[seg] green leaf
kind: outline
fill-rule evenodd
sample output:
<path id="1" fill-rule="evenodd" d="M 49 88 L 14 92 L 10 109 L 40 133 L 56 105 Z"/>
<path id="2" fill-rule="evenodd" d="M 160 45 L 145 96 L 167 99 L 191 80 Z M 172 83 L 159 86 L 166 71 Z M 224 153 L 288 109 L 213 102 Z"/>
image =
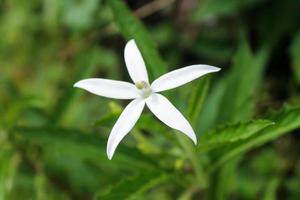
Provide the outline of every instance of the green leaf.
<path id="1" fill-rule="evenodd" d="M 273 177 L 270 181 L 269 181 L 265 190 L 264 198 L 262 199 L 267 200 L 276 200 L 277 198 L 277 194 L 279 186 L 280 188 L 281 178 L 278 176 Z"/>
<path id="2" fill-rule="evenodd" d="M 226 79 L 222 78 L 218 83 L 218 84 L 213 87 L 206 99 L 204 103 L 203 109 L 197 121 L 197 129 L 200 134 L 201 135 L 205 133 L 215 124 L 217 119 L 220 112 L 222 112 L 221 104 L 223 95 L 226 91 Z"/>
<path id="3" fill-rule="evenodd" d="M 167 66 L 161 58 L 159 53 L 156 48 L 156 47 L 149 34 L 146 30 L 142 23 L 136 18 L 128 8 L 124 1 L 116 0 L 108 0 L 108 3 L 114 16 L 115 21 L 119 28 L 122 34 L 126 40 L 135 39 L 138 46 L 142 53 L 144 59 L 146 63 L 150 77 L 150 78 L 154 79 L 163 74 L 167 71 Z"/>
<path id="4" fill-rule="evenodd" d="M 240 46 L 235 56 L 234 55 L 233 65 L 228 75 L 226 83 L 226 91 L 222 99 L 222 109 L 218 117 L 218 122 L 225 122 L 229 120 L 234 122 L 247 119 L 254 114 L 253 112 L 255 103 L 254 99 L 254 95 L 262 79 L 264 69 L 263 64 L 257 63 L 257 59 L 252 53 L 248 43 L 245 39 L 241 39 Z"/>
<path id="5" fill-rule="evenodd" d="M 249 120 L 254 113 L 255 100 L 255 95 L 262 80 L 266 62 L 269 54 L 269 49 L 261 49 L 255 56 L 251 51 L 248 42 L 243 38 L 242 38 L 238 49 L 234 57 L 233 65 L 227 75 L 217 83 L 208 97 L 203 108 L 203 111 L 200 116 L 198 122 L 198 128 L 204 132 L 215 124 L 230 123 L 241 121 Z"/>
<path id="6" fill-rule="evenodd" d="M 231 125 L 227 125 L 223 127 L 219 128 L 218 128 L 203 136 L 200 141 L 200 151 L 205 151 L 220 147 L 227 144 L 239 141 L 240 140 L 244 140 L 255 134 L 259 131 L 269 126 L 274 124 L 274 123 L 268 120 L 250 120 L 252 121 L 245 122 L 241 122 Z"/>
<path id="7" fill-rule="evenodd" d="M 121 176 L 120 170 L 125 170 L 129 174 L 135 173 L 136 171 L 140 171 L 156 169 L 161 169 L 159 165 L 149 156 L 149 157 L 141 153 L 136 149 L 119 145 L 118 149 L 113 159 L 114 160 L 108 160 L 105 149 L 106 149 L 106 137 L 105 139 L 90 133 L 85 133 L 81 131 L 57 128 L 41 127 L 37 128 L 31 127 L 19 127 L 15 129 L 14 135 L 18 138 L 18 145 L 26 149 L 25 153 L 30 157 L 35 156 L 32 162 L 44 163 L 46 175 L 51 179 L 59 176 L 59 181 L 66 185 L 68 185 L 75 191 L 79 193 L 83 193 L 87 191 L 91 193 L 103 185 L 108 185 L 117 180 L 117 177 Z M 40 152 L 37 154 L 31 152 Z"/>
<path id="8" fill-rule="evenodd" d="M 255 55 L 251 50 L 247 41 L 242 32 L 242 35 L 238 49 L 233 59 L 233 66 L 225 77 L 216 85 L 215 89 L 207 100 L 208 107 L 204 106 L 204 111 L 201 116 L 199 125 L 200 123 L 199 129 L 203 126 L 204 130 L 211 128 L 214 124 L 235 123 L 235 122 L 249 120 L 254 114 L 256 102 L 256 94 L 262 81 L 264 71 L 269 55 L 270 49 L 263 46 Z M 222 183 L 226 180 L 223 175 L 224 171 L 222 167 L 220 170 L 216 170 L 215 179 L 212 180 L 210 188 L 213 188 L 211 193 L 227 195 L 227 187 L 223 187 Z M 217 143 L 213 145 L 206 145 L 207 150 L 215 148 L 219 146 Z M 245 135 L 248 136 L 258 134 L 257 131 Z M 220 149 L 220 155 L 223 148 L 219 148 L 218 147 L 216 151 Z M 225 145 L 225 147 L 236 142 L 233 142 Z M 222 165 L 225 169 L 226 172 L 226 165 Z M 214 151 L 211 156 L 214 158 Z"/>
<path id="9" fill-rule="evenodd" d="M 85 157 L 89 153 L 84 149 L 92 148 L 96 150 L 100 154 L 95 158 L 98 162 L 100 158 L 106 164 L 112 166 L 117 163 L 120 165 L 135 167 L 147 168 L 152 166 L 156 166 L 156 162 L 151 158 L 144 155 L 140 153 L 137 149 L 128 147 L 121 145 L 119 146 L 115 156 L 113 162 L 108 162 L 105 150 L 106 148 L 106 142 L 107 138 L 101 137 L 92 133 L 86 133 L 79 130 L 65 129 L 61 128 L 45 127 L 16 127 L 14 131 L 16 134 L 22 138 L 40 146 L 43 147 L 49 146 L 50 147 L 56 144 L 61 144 L 62 149 L 67 149 L 68 146 L 63 145 L 68 143 L 77 148 L 81 149 L 81 152 L 75 151 L 76 155 Z"/>
<path id="10" fill-rule="evenodd" d="M 9 148 L 10 144 L 4 143 L 0 138 L 0 142 L 2 147 L 0 153 L 0 198 L 1 200 L 8 199 L 10 192 L 11 194 L 12 188 L 13 190 L 12 185 L 14 181 L 14 177 L 17 171 L 18 163 L 17 156 L 13 154 L 15 153 Z"/>
<path id="11" fill-rule="evenodd" d="M 300 108 L 286 108 L 281 111 L 272 115 L 269 119 L 275 123 L 274 125 L 265 128 L 245 140 L 239 141 L 225 146 L 219 149 L 217 149 L 214 155 L 215 160 L 213 166 L 212 164 L 212 169 L 221 165 L 232 158 L 238 155 L 242 154 L 260 146 L 277 138 L 285 134 L 287 134 L 296 129 L 300 128 Z"/>
<path id="12" fill-rule="evenodd" d="M 126 199 L 135 199 L 141 194 L 151 188 L 169 180 L 170 177 L 166 174 L 162 173 L 158 171 L 153 171 L 149 172 L 143 172 L 138 175 L 134 177 L 127 178 L 121 181 L 120 183 L 113 187 L 111 189 L 107 194 L 97 196 L 97 200 L 105 200 Z"/>
<path id="13" fill-rule="evenodd" d="M 190 120 L 192 120 L 192 124 L 194 124 L 196 119 L 197 119 L 199 114 L 201 111 L 206 97 L 208 93 L 210 82 L 210 77 L 205 77 L 201 79 L 196 86 L 195 89 L 192 90 L 190 98 L 188 110 L 187 112 Z"/>

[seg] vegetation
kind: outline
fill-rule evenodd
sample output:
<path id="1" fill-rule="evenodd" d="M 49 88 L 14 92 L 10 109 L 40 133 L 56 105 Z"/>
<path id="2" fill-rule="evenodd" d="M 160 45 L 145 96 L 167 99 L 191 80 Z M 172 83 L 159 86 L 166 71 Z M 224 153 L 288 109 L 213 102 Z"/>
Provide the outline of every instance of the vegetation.
<path id="1" fill-rule="evenodd" d="M 93 199 L 106 200 L 135 199 L 147 200 L 154 199 L 170 200 L 217 199 L 283 199 L 292 200 L 300 199 L 300 133 L 300 21 L 300 0 L 200 0 L 156 0 L 152 1 L 92 0 L 0 0 L 0 200 L 24 200 L 28 199 L 47 200 Z M 119 146 L 112 160 L 108 160 L 106 153 L 106 142 L 111 129 L 127 102 L 98 97 L 72 87 L 80 79 L 95 77 L 122 80 L 129 80 L 123 57 L 124 45 L 130 39 L 135 39 L 143 54 L 151 80 L 173 69 L 198 63 L 222 67 L 221 71 L 201 78 L 175 90 L 164 93 L 188 119 L 194 128 L 198 138 L 197 147 L 185 136 L 163 125 L 149 111 L 144 112 L 135 127 Z"/>

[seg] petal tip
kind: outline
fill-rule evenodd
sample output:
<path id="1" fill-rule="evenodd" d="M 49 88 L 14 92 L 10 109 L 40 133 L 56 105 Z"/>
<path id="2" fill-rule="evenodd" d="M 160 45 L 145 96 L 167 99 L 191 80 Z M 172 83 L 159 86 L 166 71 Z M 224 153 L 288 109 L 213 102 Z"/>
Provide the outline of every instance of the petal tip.
<path id="1" fill-rule="evenodd" d="M 126 46 L 133 44 L 136 44 L 135 39 L 131 39 L 127 42 Z"/>
<path id="2" fill-rule="evenodd" d="M 221 70 L 221 68 L 217 67 L 215 67 L 215 72 L 217 72 Z"/>
<path id="3" fill-rule="evenodd" d="M 197 144 L 197 139 L 193 139 L 193 142 L 196 147 Z"/>
<path id="4" fill-rule="evenodd" d="M 185 133 L 188 137 L 192 142 L 193 142 L 196 147 L 197 144 L 197 138 L 194 132 L 190 133 L 191 134 L 186 134 L 186 132 L 182 132 Z"/>
<path id="5" fill-rule="evenodd" d="M 203 69 L 207 70 L 207 73 L 216 72 L 220 71 L 221 69 L 221 68 L 209 65 L 199 65 L 200 68 Z"/>
<path id="6" fill-rule="evenodd" d="M 79 80 L 81 81 L 77 81 L 77 82 L 73 84 L 73 87 L 82 88 L 82 85 L 84 80 Z"/>
<path id="7" fill-rule="evenodd" d="M 114 153 L 108 150 L 107 151 L 107 156 L 109 160 L 112 160 L 113 154 Z"/>
<path id="8" fill-rule="evenodd" d="M 213 72 L 217 72 L 221 70 L 221 68 L 213 66 L 208 66 L 210 71 Z"/>
<path id="9" fill-rule="evenodd" d="M 79 83 L 78 85 L 79 82 L 77 82 L 73 84 L 73 87 L 79 87 Z"/>
<path id="10" fill-rule="evenodd" d="M 192 133 L 188 135 L 191 140 L 193 141 L 194 145 L 197 145 L 197 139 L 196 135 L 194 131 L 192 131 Z"/>

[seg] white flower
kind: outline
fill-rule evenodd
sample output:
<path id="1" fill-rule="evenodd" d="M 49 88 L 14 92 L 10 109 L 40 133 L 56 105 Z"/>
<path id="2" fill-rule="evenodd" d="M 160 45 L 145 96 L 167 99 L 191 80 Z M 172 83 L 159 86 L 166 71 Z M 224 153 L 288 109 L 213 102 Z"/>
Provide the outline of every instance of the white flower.
<path id="1" fill-rule="evenodd" d="M 165 74 L 158 78 L 150 85 L 145 64 L 141 54 L 134 40 L 130 40 L 125 46 L 124 55 L 128 72 L 134 84 L 126 82 L 120 81 L 96 78 L 86 79 L 76 82 L 74 86 L 88 91 L 94 94 L 110 98 L 121 99 L 133 99 L 126 107 L 112 129 L 107 144 L 107 154 L 109 159 L 111 159 L 119 143 L 129 132 L 133 127 L 139 118 L 145 105 L 146 104 L 152 113 L 160 120 L 168 126 L 172 128 L 180 131 L 186 135 L 196 144 L 197 142 L 196 136 L 190 124 L 185 118 L 169 101 L 166 97 L 157 93 L 159 92 L 175 88 L 185 84 L 208 73 L 220 71 L 220 68 L 207 65 L 194 65 L 175 70 Z"/>

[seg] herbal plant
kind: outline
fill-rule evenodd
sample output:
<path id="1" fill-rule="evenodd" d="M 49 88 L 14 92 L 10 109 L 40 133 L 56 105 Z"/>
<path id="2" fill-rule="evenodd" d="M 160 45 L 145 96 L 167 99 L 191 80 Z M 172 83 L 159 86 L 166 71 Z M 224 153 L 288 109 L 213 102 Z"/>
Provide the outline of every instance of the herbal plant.
<path id="1" fill-rule="evenodd" d="M 56 0 L 29 1 L 1 0 L 0 5 L 0 64 L 1 68 L 0 83 L 0 199 L 10 200 L 29 199 L 47 200 L 88 199 L 110 200 L 129 199 L 177 199 L 182 200 L 205 199 L 300 199 L 300 177 L 299 142 L 300 114 L 299 82 L 300 78 L 300 23 L 299 1 L 236 0 L 170 1 L 157 0 L 153 1 L 89 0 L 84 1 Z M 79 87 L 102 96 L 124 99 L 135 99 L 128 105 L 138 104 L 138 112 L 121 113 L 129 102 L 98 97 L 73 87 Z M 123 60 L 123 48 L 127 44 L 129 54 L 125 59 L 129 77 Z M 120 82 L 108 82 L 104 79 L 123 80 L 129 83 L 131 77 L 135 84 Z M 159 106 L 151 101 L 155 97 L 165 103 Z M 124 120 L 120 129 L 113 128 L 115 124 L 119 126 L 119 116 Z M 105 83 L 112 87 L 101 90 L 97 88 Z M 197 78 L 207 73 L 219 71 L 213 66 L 219 66 L 221 71 Z M 192 64 L 206 63 L 212 66 Z M 88 79 L 95 76 L 102 79 Z M 167 90 L 179 86 L 174 90 Z"/>
<path id="2" fill-rule="evenodd" d="M 107 154 L 109 159 L 111 159 L 118 145 L 125 136 L 130 132 L 140 116 L 145 106 L 146 105 L 155 116 L 168 126 L 180 131 L 190 138 L 197 145 L 197 139 L 193 129 L 189 123 L 185 118 L 172 104 L 166 97 L 158 93 L 178 87 L 194 80 L 206 74 L 219 71 L 221 69 L 219 68 L 207 65 L 194 65 L 175 70 L 163 75 L 156 79 L 150 86 L 147 70 L 141 54 L 134 40 L 130 40 L 125 46 L 124 55 L 128 71 L 135 84 L 121 81 L 97 78 L 84 79 L 75 83 L 74 86 L 88 91 L 94 94 L 110 98 L 121 99 L 134 99 L 126 107 L 118 119 L 111 132 L 107 144 Z"/>

